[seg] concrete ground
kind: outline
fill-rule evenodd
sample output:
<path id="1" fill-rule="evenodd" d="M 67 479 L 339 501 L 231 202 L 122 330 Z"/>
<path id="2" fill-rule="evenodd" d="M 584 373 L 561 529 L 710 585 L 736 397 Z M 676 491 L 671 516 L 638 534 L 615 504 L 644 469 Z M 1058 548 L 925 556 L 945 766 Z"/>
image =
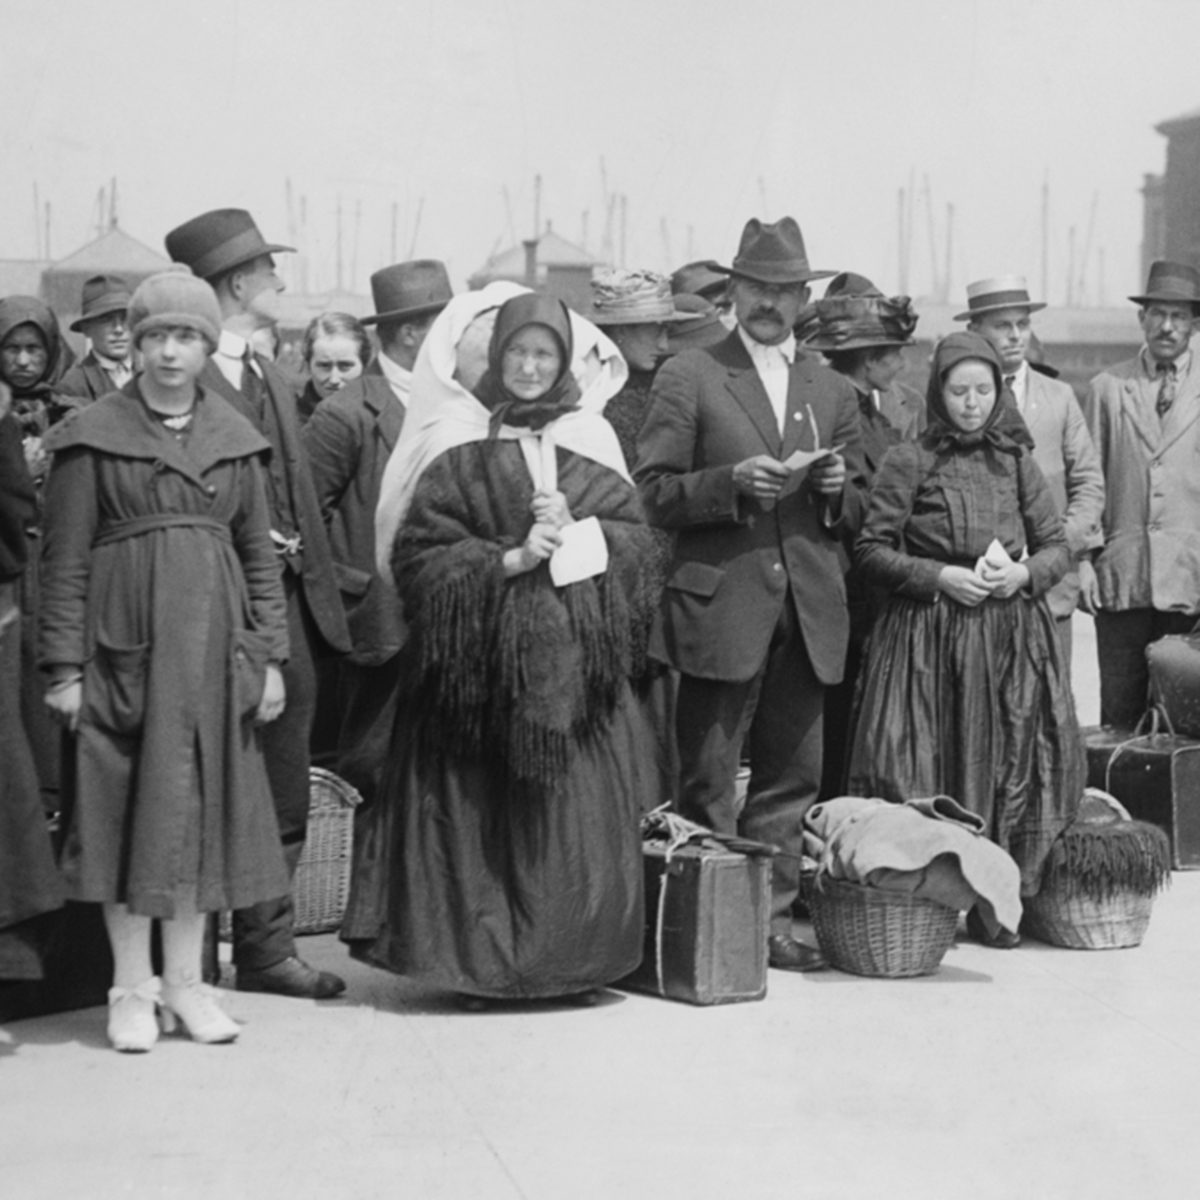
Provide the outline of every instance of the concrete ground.
<path id="1" fill-rule="evenodd" d="M 334 1200 L 590 1200 L 792 1196 L 810 1200 L 857 1197 L 1090 1200 L 1195 1196 L 1194 1141 L 1200 1117 L 1200 955 L 1194 953 L 1200 910 L 1200 874 L 1175 874 L 1140 949 L 1087 953 L 1027 943 L 1011 953 L 959 941 L 934 977 L 901 981 L 863 979 L 835 972 L 802 976 L 772 971 L 764 1002 L 703 1009 L 613 990 L 596 1009 L 531 1004 L 463 1014 L 447 998 L 349 960 L 332 934 L 304 940 L 305 957 L 348 977 L 347 998 L 322 1004 L 230 992 L 226 1007 L 245 1027 L 236 1046 L 205 1047 L 171 1036 L 145 1056 L 118 1055 L 106 1046 L 102 1009 L 18 1022 L 0 1029 L 0 1196 L 13 1199 Z M 1081 625 L 1076 676 L 1084 721 L 1095 721 L 1093 644 Z"/>

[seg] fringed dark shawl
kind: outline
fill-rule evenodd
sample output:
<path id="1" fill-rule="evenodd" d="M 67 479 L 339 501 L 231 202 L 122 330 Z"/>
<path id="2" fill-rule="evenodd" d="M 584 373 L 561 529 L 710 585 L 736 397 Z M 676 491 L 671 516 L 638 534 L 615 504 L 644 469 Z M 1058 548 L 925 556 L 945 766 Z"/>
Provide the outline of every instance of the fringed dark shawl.
<path id="1" fill-rule="evenodd" d="M 432 750 L 492 765 L 516 791 L 545 796 L 561 779 L 578 745 L 604 731 L 625 683 L 640 672 L 654 599 L 650 568 L 653 540 L 634 488 L 612 471 L 560 447 L 558 451 L 559 485 L 576 520 L 595 515 L 602 524 L 611 560 L 604 575 L 559 589 L 551 583 L 547 566 L 507 580 L 502 565 L 503 552 L 522 543 L 530 528 L 533 487 L 517 441 L 474 442 L 448 451 L 424 471 L 394 549 L 392 564 L 410 630 L 400 675 L 409 717 L 423 743 Z"/>

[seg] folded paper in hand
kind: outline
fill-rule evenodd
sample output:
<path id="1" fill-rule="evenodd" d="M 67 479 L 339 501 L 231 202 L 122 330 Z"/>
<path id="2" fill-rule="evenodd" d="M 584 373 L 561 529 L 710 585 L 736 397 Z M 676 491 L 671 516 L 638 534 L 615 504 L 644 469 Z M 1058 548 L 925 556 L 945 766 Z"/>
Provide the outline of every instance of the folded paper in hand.
<path id="1" fill-rule="evenodd" d="M 597 518 L 593 516 L 562 527 L 560 531 L 561 543 L 551 556 L 549 562 L 551 580 L 555 586 L 560 587 L 602 574 L 606 571 L 608 564 L 608 549 L 602 528 Z"/>
<path id="2" fill-rule="evenodd" d="M 783 464 L 791 473 L 806 470 L 816 462 L 826 457 L 838 453 L 843 447 L 843 443 L 829 448 L 816 448 L 810 451 L 798 450 L 794 451 L 787 459 L 783 460 Z"/>
<path id="3" fill-rule="evenodd" d="M 975 565 L 975 573 L 981 576 L 985 567 L 995 570 L 1011 565 L 1013 561 L 1003 545 L 994 537 L 985 552 L 977 561 Z"/>

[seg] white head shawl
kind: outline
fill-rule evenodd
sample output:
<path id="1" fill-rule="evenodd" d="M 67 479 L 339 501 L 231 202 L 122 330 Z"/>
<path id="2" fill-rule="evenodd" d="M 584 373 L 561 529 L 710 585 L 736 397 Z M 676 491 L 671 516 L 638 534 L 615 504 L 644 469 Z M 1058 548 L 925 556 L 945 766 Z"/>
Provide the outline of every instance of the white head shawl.
<path id="1" fill-rule="evenodd" d="M 411 399 L 400 436 L 385 467 L 376 514 L 376 566 L 381 576 L 391 583 L 391 549 L 424 469 L 448 450 L 471 442 L 488 440 L 491 412 L 455 378 L 458 346 L 469 325 L 478 317 L 530 289 L 503 280 L 455 297 L 436 317 L 419 352 L 414 371 Z M 597 326 L 570 310 L 574 348 L 571 369 L 581 393 L 580 408 L 549 423 L 541 432 L 550 434 L 556 444 L 610 468 L 632 484 L 631 478 L 614 431 L 601 415 L 608 400 L 623 388 L 629 371 L 615 344 Z M 501 426 L 498 437 L 505 439 L 534 436 L 529 429 Z"/>

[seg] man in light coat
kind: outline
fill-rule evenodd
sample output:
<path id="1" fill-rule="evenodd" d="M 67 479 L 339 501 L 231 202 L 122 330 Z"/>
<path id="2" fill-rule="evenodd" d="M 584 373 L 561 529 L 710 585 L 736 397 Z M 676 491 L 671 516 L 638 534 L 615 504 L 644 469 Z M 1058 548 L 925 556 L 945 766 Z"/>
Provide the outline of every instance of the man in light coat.
<path id="1" fill-rule="evenodd" d="M 856 395 L 846 381 L 796 346 L 792 328 L 809 295 L 808 281 L 834 273 L 811 271 L 798 224 L 787 216 L 775 224 L 749 221 L 729 274 L 737 328 L 713 347 L 684 351 L 661 368 L 653 385 L 650 410 L 640 435 L 636 477 L 650 523 L 677 533 L 677 545 L 651 642 L 652 655 L 681 672 L 676 725 L 681 766 L 679 804 L 684 815 L 722 832 L 737 832 L 779 847 L 773 868 L 769 961 L 777 969 L 808 970 L 824 965 L 819 953 L 792 938 L 790 908 L 798 892 L 802 817 L 816 798 L 822 767 L 822 717 L 825 687 L 841 680 L 849 625 L 838 543 L 862 519 L 861 456 Z M 744 810 L 737 815 L 734 780 L 745 742 L 752 772 Z M 826 453 L 801 465 L 795 455 L 816 450 Z"/>
<path id="2" fill-rule="evenodd" d="M 1138 306 L 1145 344 L 1137 356 L 1101 372 L 1092 381 L 1084 409 L 1105 475 L 1104 542 L 1092 565 L 1081 568 L 1082 604 L 1096 615 L 1102 723 L 1128 728 L 1134 726 L 1147 708 L 1149 683 L 1145 647 L 1162 636 L 1191 631 L 1200 613 L 1200 363 L 1190 344 L 1200 306 L 1200 272 L 1186 264 L 1161 260 L 1152 263 L 1145 294 L 1130 297 Z"/>
<path id="3" fill-rule="evenodd" d="M 1045 369 L 1027 360 L 1032 336 L 1031 314 L 1047 305 L 1031 301 L 1024 277 L 1012 275 L 976 281 L 967 286 L 968 308 L 955 319 L 968 321 L 968 329 L 983 336 L 995 349 L 1001 361 L 1004 380 L 1035 442 L 1033 457 L 1045 477 L 1063 522 L 1068 546 L 1076 565 L 1103 545 L 1100 525 L 1104 502 L 1104 475 L 1080 406 L 1070 386 L 1046 374 Z M 1077 565 L 1047 594 L 1068 664 L 1071 656 L 1071 618 L 1078 604 L 1080 585 Z"/>

